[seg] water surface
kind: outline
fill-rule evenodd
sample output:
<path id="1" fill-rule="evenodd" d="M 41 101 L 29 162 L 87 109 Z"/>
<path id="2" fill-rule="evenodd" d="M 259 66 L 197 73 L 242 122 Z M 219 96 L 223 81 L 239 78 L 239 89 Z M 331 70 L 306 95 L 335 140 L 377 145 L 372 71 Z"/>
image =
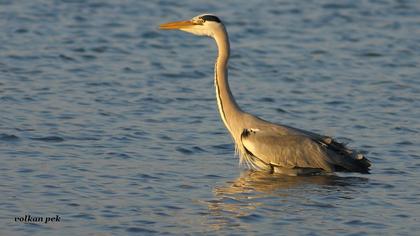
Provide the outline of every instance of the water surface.
<path id="1" fill-rule="evenodd" d="M 0 1 L 0 179 L 0 235 L 116 235 L 173 234 L 245 235 L 366 235 L 414 235 L 419 231 L 420 179 L 420 82 L 420 4 L 416 1 L 274 1 L 216 1 L 88 1 L 78 0 L 46 1 Z M 216 53 L 213 41 L 179 32 L 159 32 L 156 25 L 167 21 L 187 19 L 204 12 L 214 12 L 226 23 L 231 39 L 230 83 L 234 94 L 243 109 L 268 120 L 331 135 L 363 151 L 373 163 L 372 175 L 341 174 L 337 176 L 289 177 L 250 172 L 239 167 L 232 143 L 218 115 L 213 86 L 213 63 Z M 59 215 L 61 222 L 45 224 L 24 224 L 13 220 L 26 214 L 44 217 Z"/>

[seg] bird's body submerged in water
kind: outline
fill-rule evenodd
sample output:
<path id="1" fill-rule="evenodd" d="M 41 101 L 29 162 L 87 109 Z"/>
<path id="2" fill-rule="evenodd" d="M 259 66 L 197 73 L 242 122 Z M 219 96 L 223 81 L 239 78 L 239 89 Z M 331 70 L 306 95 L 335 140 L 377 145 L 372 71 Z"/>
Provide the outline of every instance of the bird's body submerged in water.
<path id="1" fill-rule="evenodd" d="M 216 42 L 218 49 L 218 55 L 215 65 L 215 83 L 217 102 L 221 118 L 234 140 L 236 149 L 239 154 L 241 163 L 245 164 L 250 168 L 256 170 L 263 170 L 290 175 L 299 175 L 340 171 L 369 173 L 370 162 L 362 154 L 358 153 L 329 137 L 283 125 L 271 123 L 241 110 L 234 99 L 229 87 L 227 67 L 230 51 L 228 35 L 224 26 L 218 17 L 210 14 L 203 14 L 186 21 L 172 22 L 160 25 L 160 29 L 177 29 L 197 35 L 212 37 Z"/>

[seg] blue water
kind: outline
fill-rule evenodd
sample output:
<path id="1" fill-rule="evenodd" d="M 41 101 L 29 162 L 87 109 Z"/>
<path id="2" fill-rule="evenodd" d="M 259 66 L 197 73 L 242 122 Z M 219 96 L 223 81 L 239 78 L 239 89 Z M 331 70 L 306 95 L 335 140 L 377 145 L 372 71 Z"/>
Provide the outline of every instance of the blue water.
<path id="1" fill-rule="evenodd" d="M 420 3 L 416 1 L 353 1 L 192 1 L 110 1 L 56 0 L 22 1 L 0 0 L 0 235 L 146 235 L 150 234 L 235 235 L 417 235 L 419 230 L 420 206 Z M 372 175 L 341 174 L 337 176 L 289 177 L 249 172 L 238 166 L 231 140 L 218 115 L 213 84 L 213 64 L 216 54 L 214 41 L 180 32 L 158 31 L 157 25 L 168 21 L 188 19 L 204 12 L 216 13 L 226 24 L 231 40 L 230 82 L 235 97 L 243 109 L 268 120 L 334 136 L 365 153 L 373 163 Z M 61 216 L 60 223 L 22 223 L 14 219 L 28 214 L 41 217 Z"/>

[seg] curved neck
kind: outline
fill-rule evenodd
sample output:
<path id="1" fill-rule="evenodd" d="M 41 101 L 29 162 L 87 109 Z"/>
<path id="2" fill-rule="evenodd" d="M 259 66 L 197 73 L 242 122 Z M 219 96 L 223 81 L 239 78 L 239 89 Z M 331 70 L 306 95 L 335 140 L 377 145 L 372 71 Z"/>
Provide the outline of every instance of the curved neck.
<path id="1" fill-rule="evenodd" d="M 242 112 L 234 99 L 229 87 L 228 78 L 227 68 L 230 51 L 229 41 L 227 33 L 224 27 L 220 28 L 222 29 L 216 31 L 213 36 L 216 42 L 218 49 L 218 55 L 215 66 L 215 78 L 214 82 L 215 84 L 217 101 L 220 115 L 225 125 L 235 140 L 242 132 L 243 128 L 240 126 L 241 122 Z"/>

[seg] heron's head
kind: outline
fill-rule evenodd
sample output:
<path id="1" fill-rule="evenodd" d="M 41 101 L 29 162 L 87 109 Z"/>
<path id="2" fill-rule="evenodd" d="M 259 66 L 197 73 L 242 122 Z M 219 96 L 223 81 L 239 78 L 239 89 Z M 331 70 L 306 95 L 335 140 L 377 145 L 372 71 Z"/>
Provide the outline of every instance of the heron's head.
<path id="1" fill-rule="evenodd" d="M 192 18 L 192 19 L 184 21 L 169 22 L 160 25 L 160 29 L 167 30 L 176 30 L 174 29 L 185 31 L 196 35 L 203 36 L 208 36 L 213 37 L 215 31 L 219 30 L 224 27 L 220 20 L 217 16 L 210 14 L 203 14 Z"/>

